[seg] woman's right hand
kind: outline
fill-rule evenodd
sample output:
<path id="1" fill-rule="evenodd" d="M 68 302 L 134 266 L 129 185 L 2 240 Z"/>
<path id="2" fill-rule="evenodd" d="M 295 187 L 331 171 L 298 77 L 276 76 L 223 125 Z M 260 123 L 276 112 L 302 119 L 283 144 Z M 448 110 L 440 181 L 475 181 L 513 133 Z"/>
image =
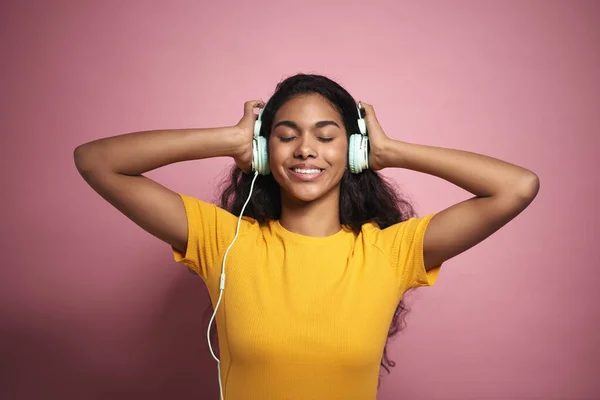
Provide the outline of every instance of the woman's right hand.
<path id="1" fill-rule="evenodd" d="M 260 100 L 251 100 L 244 103 L 244 112 L 243 116 L 236 126 L 239 130 L 240 144 L 239 149 L 234 157 L 237 166 L 245 172 L 249 173 L 252 169 L 253 145 L 252 147 L 254 132 L 254 124 L 258 117 L 254 112 L 255 108 L 264 108 L 264 102 Z"/>

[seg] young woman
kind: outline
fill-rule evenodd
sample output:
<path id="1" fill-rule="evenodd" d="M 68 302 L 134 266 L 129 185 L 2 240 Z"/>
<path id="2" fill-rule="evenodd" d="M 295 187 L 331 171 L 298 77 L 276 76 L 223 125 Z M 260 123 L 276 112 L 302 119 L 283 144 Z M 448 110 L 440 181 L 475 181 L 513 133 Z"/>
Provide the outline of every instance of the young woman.
<path id="1" fill-rule="evenodd" d="M 532 202 L 539 189 L 539 178 L 529 170 L 493 158 L 468 152 L 403 142 L 387 137 L 377 119 L 373 107 L 363 102 L 360 107 L 344 88 L 324 76 L 299 74 L 282 81 L 266 105 L 259 100 L 246 102 L 242 119 L 233 127 L 139 132 L 105 138 L 78 146 L 74 154 L 76 166 L 90 186 L 140 227 L 172 246 L 175 260 L 188 266 L 205 281 L 216 313 L 220 352 L 219 375 L 224 399 L 375 399 L 380 368 L 395 365 L 387 357 L 387 339 L 399 330 L 399 317 L 404 308 L 402 297 L 409 289 L 434 284 L 442 263 L 472 247 L 512 220 Z M 236 162 L 218 206 L 172 191 L 141 174 L 174 162 L 220 156 L 231 156 Z M 439 212 L 418 218 L 410 205 L 375 171 L 387 168 L 404 168 L 437 176 L 472 193 L 474 197 Z M 358 154 L 348 138 L 359 131 L 363 115 L 368 135 L 368 150 L 360 173 L 350 158 Z M 267 157 L 260 176 L 256 172 L 259 161 L 253 134 L 257 118 L 253 109 L 262 108 L 260 134 L 266 138 Z"/>

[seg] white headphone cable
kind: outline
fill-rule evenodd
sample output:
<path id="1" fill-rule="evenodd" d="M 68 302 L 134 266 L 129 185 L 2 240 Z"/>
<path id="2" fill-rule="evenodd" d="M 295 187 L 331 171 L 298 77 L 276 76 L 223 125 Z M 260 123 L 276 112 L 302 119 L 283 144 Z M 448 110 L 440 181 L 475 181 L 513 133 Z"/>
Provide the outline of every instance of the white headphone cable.
<path id="1" fill-rule="evenodd" d="M 238 222 L 235 236 L 231 243 L 227 249 L 224 256 L 222 266 L 222 271 L 220 281 L 220 294 L 213 314 L 209 323 L 209 326 L 207 331 L 207 335 L 209 346 L 210 351 L 213 357 L 217 361 L 218 367 L 218 375 L 220 390 L 220 396 L 221 400 L 224 400 L 221 377 L 220 368 L 220 361 L 213 352 L 211 343 L 210 334 L 210 329 L 221 301 L 223 293 L 225 286 L 225 262 L 229 251 L 233 245 L 238 236 L 242 217 L 245 209 L 250 200 L 254 185 L 257 178 L 259 174 L 255 171 L 254 177 L 251 184 L 250 191 L 249 195 L 241 210 L 240 214 L 238 218 Z"/>

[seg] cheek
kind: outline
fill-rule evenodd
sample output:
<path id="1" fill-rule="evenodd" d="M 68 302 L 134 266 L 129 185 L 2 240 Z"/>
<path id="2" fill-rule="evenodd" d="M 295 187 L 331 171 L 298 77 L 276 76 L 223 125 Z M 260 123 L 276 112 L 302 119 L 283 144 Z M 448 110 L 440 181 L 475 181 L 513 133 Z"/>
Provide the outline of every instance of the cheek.
<path id="1" fill-rule="evenodd" d="M 287 156 L 285 152 L 281 147 L 276 145 L 269 142 L 268 153 L 268 160 L 271 167 L 271 173 L 276 181 L 281 185 L 282 184 L 281 179 L 282 173 L 280 169 Z"/>
<path id="2" fill-rule="evenodd" d="M 345 168 L 347 161 L 348 156 L 347 152 L 348 150 L 347 145 L 343 144 L 338 146 L 327 148 L 322 154 L 327 161 L 332 165 L 338 167 Z"/>
<path id="3" fill-rule="evenodd" d="M 268 143 L 268 156 L 269 160 L 271 163 L 275 163 L 281 160 L 281 151 L 276 144 L 270 141 Z"/>

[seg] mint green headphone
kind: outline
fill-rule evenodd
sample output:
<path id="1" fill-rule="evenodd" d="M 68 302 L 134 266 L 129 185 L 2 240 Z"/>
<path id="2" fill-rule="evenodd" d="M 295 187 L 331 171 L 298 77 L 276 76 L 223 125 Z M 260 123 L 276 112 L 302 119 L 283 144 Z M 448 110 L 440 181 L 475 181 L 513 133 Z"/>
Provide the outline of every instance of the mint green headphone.
<path id="1" fill-rule="evenodd" d="M 360 111 L 362 108 L 360 101 L 357 106 L 358 116 L 358 125 L 360 133 L 352 134 L 349 139 L 349 152 L 348 156 L 350 172 L 357 174 L 369 168 L 368 161 L 368 140 L 366 122 L 362 117 Z M 262 114 L 267 105 L 267 103 L 260 111 L 254 126 L 252 172 L 257 172 L 262 175 L 267 175 L 271 172 L 268 160 L 268 148 L 267 139 L 260 135 L 262 123 Z"/>

